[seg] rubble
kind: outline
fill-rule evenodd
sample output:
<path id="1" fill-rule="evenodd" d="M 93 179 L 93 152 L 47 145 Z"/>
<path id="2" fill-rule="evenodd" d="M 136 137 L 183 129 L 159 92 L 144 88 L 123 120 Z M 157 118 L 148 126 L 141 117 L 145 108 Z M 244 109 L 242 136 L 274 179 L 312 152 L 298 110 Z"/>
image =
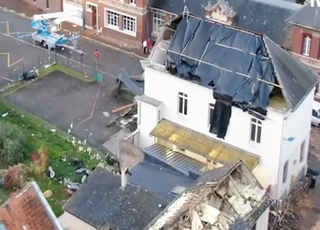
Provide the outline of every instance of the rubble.
<path id="1" fill-rule="evenodd" d="M 301 180 L 298 184 L 290 193 L 285 201 L 279 201 L 271 206 L 270 210 L 269 219 L 269 224 L 270 230 L 300 230 L 300 217 L 296 211 L 303 203 L 303 202 L 307 197 L 308 192 L 309 188 L 309 178 L 306 177 Z"/>
<path id="2" fill-rule="evenodd" d="M 168 210 L 167 215 L 163 215 L 150 229 L 154 230 L 159 229 L 162 223 L 167 223 L 165 227 L 160 229 L 171 230 L 188 230 L 195 229 L 212 230 L 237 229 L 235 227 L 240 220 L 242 226 L 247 226 L 241 230 L 250 229 L 258 218 L 266 209 L 270 205 L 271 200 L 266 191 L 259 184 L 255 183 L 251 180 L 250 175 L 243 167 L 238 167 L 231 173 L 217 183 L 212 183 L 200 185 L 192 191 L 183 194 Z M 180 217 L 168 225 L 173 216 L 183 209 L 186 209 L 185 214 L 178 216 Z"/>

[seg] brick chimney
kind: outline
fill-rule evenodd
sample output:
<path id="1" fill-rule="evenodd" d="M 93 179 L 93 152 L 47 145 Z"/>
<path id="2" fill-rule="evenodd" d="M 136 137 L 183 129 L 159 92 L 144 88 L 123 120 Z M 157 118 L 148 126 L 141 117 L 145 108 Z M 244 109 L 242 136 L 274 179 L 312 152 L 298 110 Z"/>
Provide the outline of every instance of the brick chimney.
<path id="1" fill-rule="evenodd" d="M 232 24 L 235 17 L 237 13 L 234 11 L 233 7 L 230 6 L 229 3 L 224 0 L 218 0 L 216 4 L 214 5 L 209 1 L 207 5 L 203 8 L 206 12 L 206 18 L 210 20 L 211 20 L 225 24 L 230 25 Z"/>

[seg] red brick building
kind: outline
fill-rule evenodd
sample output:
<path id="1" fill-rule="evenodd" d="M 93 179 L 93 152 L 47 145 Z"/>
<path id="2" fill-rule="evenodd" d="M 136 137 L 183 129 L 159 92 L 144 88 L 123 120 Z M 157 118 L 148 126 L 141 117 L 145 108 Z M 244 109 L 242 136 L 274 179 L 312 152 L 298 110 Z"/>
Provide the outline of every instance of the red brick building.
<path id="1" fill-rule="evenodd" d="M 320 75 L 320 13 L 320 9 L 316 7 L 311 7 L 311 3 L 308 3 L 301 8 L 298 12 L 291 16 L 288 20 L 290 23 L 294 25 L 292 40 L 292 54 L 301 61 L 313 69 Z M 316 97 L 320 99 L 320 89 L 319 84 L 315 92 Z"/>
<path id="2" fill-rule="evenodd" d="M 97 30 L 102 36 L 106 36 L 110 39 L 118 40 L 118 42 L 122 41 L 136 47 L 141 47 L 142 42 L 147 36 L 148 27 L 147 23 L 149 15 L 148 12 L 148 0 L 84 0 L 83 5 L 86 24 L 89 28 Z"/>
<path id="3" fill-rule="evenodd" d="M 175 16 L 182 13 L 185 7 L 192 13 L 201 17 L 205 17 L 220 21 L 224 19 L 223 10 L 216 12 L 217 5 L 225 4 L 223 0 L 214 0 L 212 1 L 206 0 L 189 1 L 177 0 L 82 0 L 23 0 L 47 12 L 68 12 L 76 10 L 81 10 L 85 17 L 86 28 L 95 30 L 102 36 L 120 43 L 136 47 L 141 47 L 142 41 L 148 37 L 155 39 L 159 32 L 161 25 Z M 268 0 L 268 2 L 261 0 L 249 1 L 251 0 L 228 0 L 228 5 L 232 11 L 233 17 L 230 24 L 245 29 L 259 33 L 265 34 L 277 43 L 282 45 L 287 43 L 289 33 L 284 31 L 288 31 L 288 24 L 285 20 L 295 13 L 301 5 L 299 5 L 289 2 L 274 0 Z M 75 18 L 73 23 L 82 26 L 82 20 Z M 246 9 L 249 7 L 254 14 L 248 14 Z"/>
<path id="4" fill-rule="evenodd" d="M 26 2 L 30 4 L 32 4 L 39 9 L 43 10 L 45 12 L 59 12 L 63 11 L 63 0 L 23 0 Z"/>

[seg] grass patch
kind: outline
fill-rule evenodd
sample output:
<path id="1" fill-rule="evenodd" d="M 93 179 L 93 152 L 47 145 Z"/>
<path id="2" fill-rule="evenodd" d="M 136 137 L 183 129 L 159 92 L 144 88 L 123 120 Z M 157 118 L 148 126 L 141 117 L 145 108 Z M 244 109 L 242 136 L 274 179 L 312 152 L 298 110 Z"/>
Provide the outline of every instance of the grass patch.
<path id="1" fill-rule="evenodd" d="M 86 168 L 90 169 L 102 161 L 97 157 L 92 157 L 100 153 L 92 147 L 92 155 L 82 152 L 69 141 L 72 137 L 65 132 L 60 130 L 43 120 L 21 109 L 13 108 L 12 104 L 5 100 L 5 97 L 30 83 L 31 82 L 18 82 L 2 93 L 2 98 L 0 101 L 0 115 L 8 112 L 7 116 L 1 118 L 2 120 L 18 126 L 21 128 L 27 139 L 28 144 L 27 149 L 30 154 L 37 152 L 39 146 L 44 146 L 48 148 L 50 164 L 55 172 L 56 174 L 55 178 L 63 180 L 64 177 L 74 182 L 80 182 L 81 176 L 75 173 L 76 165 L 70 165 L 70 160 L 76 158 L 84 162 Z M 35 180 L 43 192 L 49 189 L 53 192 L 53 196 L 47 199 L 52 209 L 58 218 L 63 212 L 62 207 L 68 198 L 69 198 L 65 190 L 65 187 L 57 181 L 46 178 L 42 179 L 36 178 L 30 178 L 30 180 Z M 74 71 L 59 65 L 54 65 L 46 69 L 40 71 L 39 79 L 54 71 L 58 70 L 87 82 L 93 82 L 94 80 Z M 5 202 L 9 197 L 11 192 L 0 188 L 0 201 Z M 24 162 L 20 162 L 27 165 L 31 163 L 30 158 Z M 6 166 L 0 164 L 0 169 L 6 168 Z M 67 159 L 66 161 L 62 161 L 63 157 Z"/>
<path id="2" fill-rule="evenodd" d="M 7 122 L 18 125 L 23 131 L 29 144 L 28 149 L 30 153 L 36 152 L 40 145 L 46 146 L 49 150 L 49 154 L 50 164 L 56 173 L 56 177 L 61 179 L 66 178 L 76 182 L 80 182 L 81 176 L 75 173 L 76 165 L 70 165 L 70 160 L 76 158 L 83 161 L 85 165 L 89 169 L 97 165 L 101 161 L 98 159 L 94 159 L 87 153 L 81 152 L 75 147 L 63 136 L 61 131 L 52 132 L 48 127 L 46 123 L 42 122 L 37 118 L 20 112 L 19 110 L 11 108 L 8 103 L 2 100 L 0 103 L 0 112 L 1 114 L 9 112 L 7 116 L 1 119 Z M 47 199 L 56 216 L 60 216 L 63 212 L 62 207 L 65 202 L 68 198 L 65 187 L 58 182 L 48 178 L 42 179 L 33 178 L 39 185 L 43 192 L 49 189 L 53 192 L 53 196 Z M 0 199 L 5 201 L 9 197 L 10 192 L 0 188 Z M 67 157 L 67 162 L 61 161 L 61 158 Z M 28 165 L 31 162 L 27 160 L 26 162 L 22 162 Z"/>

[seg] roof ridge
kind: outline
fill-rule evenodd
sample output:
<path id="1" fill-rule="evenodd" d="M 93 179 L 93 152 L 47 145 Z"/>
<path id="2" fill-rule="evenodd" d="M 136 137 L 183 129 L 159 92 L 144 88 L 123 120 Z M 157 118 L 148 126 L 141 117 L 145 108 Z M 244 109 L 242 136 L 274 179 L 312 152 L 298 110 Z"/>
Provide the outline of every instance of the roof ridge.
<path id="1" fill-rule="evenodd" d="M 270 6 L 276 7 L 278 8 L 291 10 L 296 11 L 300 10 L 302 7 L 302 5 L 300 4 L 295 3 L 287 1 L 282 0 L 278 1 L 271 0 L 265 1 L 267 0 L 247 0 L 250 1 L 255 2 Z M 281 3 L 281 4 L 278 3 L 282 2 Z"/>
<path id="2" fill-rule="evenodd" d="M 296 15 L 302 11 L 306 8 L 308 7 L 306 6 L 310 6 L 308 5 L 312 3 L 310 1 L 306 3 L 307 4 L 302 5 L 302 7 L 288 18 L 284 21 L 294 24 L 296 23 L 292 23 L 291 20 L 290 22 L 291 18 L 295 17 L 295 15 Z"/>

